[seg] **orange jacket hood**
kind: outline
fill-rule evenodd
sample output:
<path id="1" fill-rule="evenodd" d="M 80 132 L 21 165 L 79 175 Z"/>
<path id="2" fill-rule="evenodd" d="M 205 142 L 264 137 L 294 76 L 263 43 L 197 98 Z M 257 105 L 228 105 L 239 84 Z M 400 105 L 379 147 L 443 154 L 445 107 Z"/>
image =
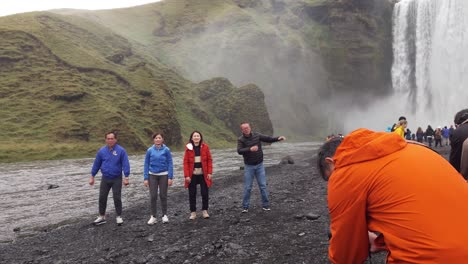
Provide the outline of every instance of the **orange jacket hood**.
<path id="1" fill-rule="evenodd" d="M 338 148 L 333 158 L 335 162 L 335 169 L 353 164 L 380 158 L 400 150 L 406 146 L 407 142 L 401 137 L 395 133 L 381 132 L 375 132 L 364 128 L 360 128 L 352 132 L 346 136 Z M 359 156 L 354 154 L 359 153 Z"/>

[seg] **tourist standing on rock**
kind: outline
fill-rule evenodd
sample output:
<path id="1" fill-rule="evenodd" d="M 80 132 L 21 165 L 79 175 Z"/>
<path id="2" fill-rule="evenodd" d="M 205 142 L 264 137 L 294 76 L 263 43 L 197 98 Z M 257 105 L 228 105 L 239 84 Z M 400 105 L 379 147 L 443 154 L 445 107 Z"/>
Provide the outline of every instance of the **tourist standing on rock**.
<path id="1" fill-rule="evenodd" d="M 394 132 L 397 128 L 398 127 L 400 126 L 400 122 L 402 121 L 406 121 L 406 117 L 404 116 L 400 116 L 397 123 L 394 123 L 391 128 L 390 132 Z"/>
<path id="2" fill-rule="evenodd" d="M 116 212 L 116 223 L 119 225 L 123 224 L 122 213 L 122 204 L 121 197 L 122 181 L 124 185 L 129 185 L 130 166 L 128 156 L 124 148 L 117 144 L 117 134 L 114 132 L 109 132 L 105 134 L 106 146 L 101 147 L 96 155 L 91 171 L 91 177 L 89 181 L 90 186 L 95 184 L 95 177 L 100 169 L 102 176 L 99 193 L 99 215 L 94 222 L 95 225 L 106 224 L 106 216 L 105 216 L 107 204 L 107 200 L 110 189 L 112 188 L 114 204 Z M 122 171 L 125 176 L 123 180 L 122 179 Z"/>
<path id="3" fill-rule="evenodd" d="M 424 132 L 421 127 L 418 127 L 416 134 L 416 138 L 417 142 L 423 143 L 424 133 Z"/>
<path id="4" fill-rule="evenodd" d="M 164 143 L 164 137 L 162 133 L 156 133 L 152 136 L 154 144 L 150 147 L 148 149 L 145 156 L 144 167 L 144 186 L 149 187 L 150 195 L 150 202 L 151 216 L 147 224 L 152 225 L 157 222 L 157 202 L 158 190 L 161 203 L 162 215 L 162 222 L 165 223 L 169 222 L 167 214 L 167 196 L 168 186 L 171 186 L 173 181 L 173 164 L 172 155 L 170 150 Z"/>
<path id="5" fill-rule="evenodd" d="M 432 144 L 434 136 L 434 131 L 433 129 L 429 124 L 425 132 L 425 136 L 426 136 L 429 147 L 432 147 Z"/>
<path id="6" fill-rule="evenodd" d="M 197 185 L 200 185 L 202 200 L 202 215 L 204 219 L 209 218 L 208 210 L 209 198 L 209 189 L 212 185 L 212 156 L 208 145 L 203 140 L 202 134 L 198 131 L 193 131 L 190 136 L 189 142 L 186 146 L 183 161 L 185 184 L 185 188 L 189 188 L 189 204 L 191 213 L 189 219 L 193 220 L 197 217 L 196 210 L 196 203 Z"/>
<path id="7" fill-rule="evenodd" d="M 407 126 L 407 121 L 405 120 L 400 120 L 397 126 L 393 132 L 397 134 L 403 138 L 404 139 L 405 139 L 405 135 Z"/>
<path id="8" fill-rule="evenodd" d="M 441 148 L 442 146 L 442 130 L 440 126 L 438 127 L 437 127 L 434 133 L 435 145 L 434 147 L 437 147 L 439 145 Z"/>
<path id="9" fill-rule="evenodd" d="M 238 154 L 243 155 L 244 163 L 244 183 L 243 206 L 243 213 L 247 213 L 250 206 L 250 196 L 254 178 L 256 178 L 262 198 L 262 208 L 266 211 L 270 211 L 270 204 L 267 191 L 265 169 L 263 163 L 263 154 L 261 141 L 271 143 L 287 139 L 284 136 L 272 137 L 260 134 L 252 131 L 249 123 L 245 122 L 240 124 L 240 127 L 243 135 L 238 138 L 237 149 Z"/>
<path id="10" fill-rule="evenodd" d="M 461 163 L 463 162 L 461 158 L 462 154 L 464 141 L 468 138 L 468 109 L 465 109 L 458 112 L 454 117 L 454 121 L 456 128 L 453 132 L 450 140 L 451 150 L 449 160 L 450 164 L 458 171 L 461 172 Z M 465 178 L 468 179 L 468 175 L 464 175 Z"/>
<path id="11" fill-rule="evenodd" d="M 449 128 L 448 130 L 447 126 L 443 126 L 445 127 L 442 130 L 442 134 L 443 140 L 442 145 L 448 146 L 449 142 L 449 138 L 450 134 L 449 133 Z"/>
<path id="12" fill-rule="evenodd" d="M 331 225 L 331 236 L 329 248 L 329 258 L 332 263 L 363 263 L 367 258 L 369 253 L 383 247 L 388 252 L 387 263 L 457 263 L 462 259 L 468 259 L 468 211 L 465 207 L 468 203 L 468 185 L 458 172 L 439 154 L 422 145 L 408 142 L 394 133 L 376 132 L 365 129 L 357 129 L 343 139 L 337 139 L 327 142 L 320 148 L 317 159 L 319 172 L 324 179 L 328 181 L 328 203 Z"/>

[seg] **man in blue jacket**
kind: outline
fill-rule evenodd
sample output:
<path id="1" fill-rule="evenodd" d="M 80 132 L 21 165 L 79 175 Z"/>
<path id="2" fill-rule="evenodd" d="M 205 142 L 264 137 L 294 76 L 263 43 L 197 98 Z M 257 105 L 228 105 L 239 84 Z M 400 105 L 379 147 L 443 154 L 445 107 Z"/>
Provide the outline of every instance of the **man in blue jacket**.
<path id="1" fill-rule="evenodd" d="M 114 202 L 116 213 L 116 222 L 119 226 L 123 224 L 123 220 L 121 216 L 122 212 L 121 190 L 122 188 L 122 171 L 125 176 L 123 182 L 124 186 L 129 184 L 130 166 L 128 156 L 124 148 L 117 144 L 117 136 L 115 132 L 108 132 L 105 136 L 106 146 L 101 147 L 96 155 L 91 172 L 91 177 L 89 181 L 89 185 L 94 185 L 94 178 L 100 169 L 101 171 L 102 177 L 99 194 L 99 216 L 94 222 L 95 225 L 106 224 L 105 211 L 106 213 L 107 200 L 110 189 L 112 189 Z"/>
<path id="2" fill-rule="evenodd" d="M 244 163 L 244 180 L 243 213 L 247 213 L 250 205 L 250 196 L 254 178 L 256 178 L 262 198 L 262 206 L 264 211 L 270 211 L 270 204 L 266 187 L 266 180 L 265 169 L 263 163 L 263 154 L 261 141 L 271 143 L 284 140 L 286 138 L 282 136 L 278 137 L 272 137 L 253 132 L 251 130 L 250 124 L 244 121 L 240 126 L 243 135 L 238 138 L 237 150 L 238 154 L 243 155 Z"/>

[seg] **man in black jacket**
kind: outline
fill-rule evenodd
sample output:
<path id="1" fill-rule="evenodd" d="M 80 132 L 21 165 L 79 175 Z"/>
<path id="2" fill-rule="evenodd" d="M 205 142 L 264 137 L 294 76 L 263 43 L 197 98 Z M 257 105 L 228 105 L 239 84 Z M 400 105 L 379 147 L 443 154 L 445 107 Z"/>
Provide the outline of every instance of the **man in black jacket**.
<path id="1" fill-rule="evenodd" d="M 451 151 L 449 160 L 452 165 L 456 170 L 460 172 L 460 168 L 462 160 L 461 160 L 464 141 L 468 138 L 468 109 L 465 109 L 458 112 L 455 116 L 454 121 L 456 128 L 450 138 Z M 468 175 L 464 175 L 465 179 L 466 179 Z"/>
<path id="2" fill-rule="evenodd" d="M 242 132 L 242 136 L 238 138 L 237 153 L 243 156 L 245 166 L 244 169 L 244 184 L 243 207 L 243 213 L 247 213 L 250 205 L 250 196 L 254 178 L 256 178 L 262 197 L 262 204 L 263 210 L 268 211 L 270 210 L 270 205 L 268 197 L 268 193 L 266 187 L 266 180 L 265 169 L 263 163 L 263 154 L 261 141 L 270 143 L 285 140 L 285 136 L 276 137 L 272 137 L 253 132 L 251 130 L 250 124 L 246 122 L 240 124 L 240 127 Z"/>

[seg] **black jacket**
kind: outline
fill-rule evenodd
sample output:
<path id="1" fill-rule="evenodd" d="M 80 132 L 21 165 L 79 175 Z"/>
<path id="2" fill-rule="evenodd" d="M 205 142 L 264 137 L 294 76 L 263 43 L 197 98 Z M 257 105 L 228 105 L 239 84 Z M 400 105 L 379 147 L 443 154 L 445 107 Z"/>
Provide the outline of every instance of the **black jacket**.
<path id="1" fill-rule="evenodd" d="M 258 133 L 253 132 L 248 136 L 243 135 L 238 138 L 238 142 L 237 149 L 238 154 L 243 155 L 245 165 L 255 165 L 260 164 L 263 160 L 263 155 L 262 146 L 261 142 L 266 142 L 271 143 L 279 141 L 277 137 L 272 137 L 263 135 Z M 258 151 L 254 152 L 250 151 L 250 147 L 258 145 Z"/>
<path id="2" fill-rule="evenodd" d="M 454 130 L 450 140 L 451 149 L 449 161 L 456 170 L 460 172 L 460 168 L 461 156 L 464 140 L 468 138 L 468 123 L 466 123 L 459 126 Z"/>

